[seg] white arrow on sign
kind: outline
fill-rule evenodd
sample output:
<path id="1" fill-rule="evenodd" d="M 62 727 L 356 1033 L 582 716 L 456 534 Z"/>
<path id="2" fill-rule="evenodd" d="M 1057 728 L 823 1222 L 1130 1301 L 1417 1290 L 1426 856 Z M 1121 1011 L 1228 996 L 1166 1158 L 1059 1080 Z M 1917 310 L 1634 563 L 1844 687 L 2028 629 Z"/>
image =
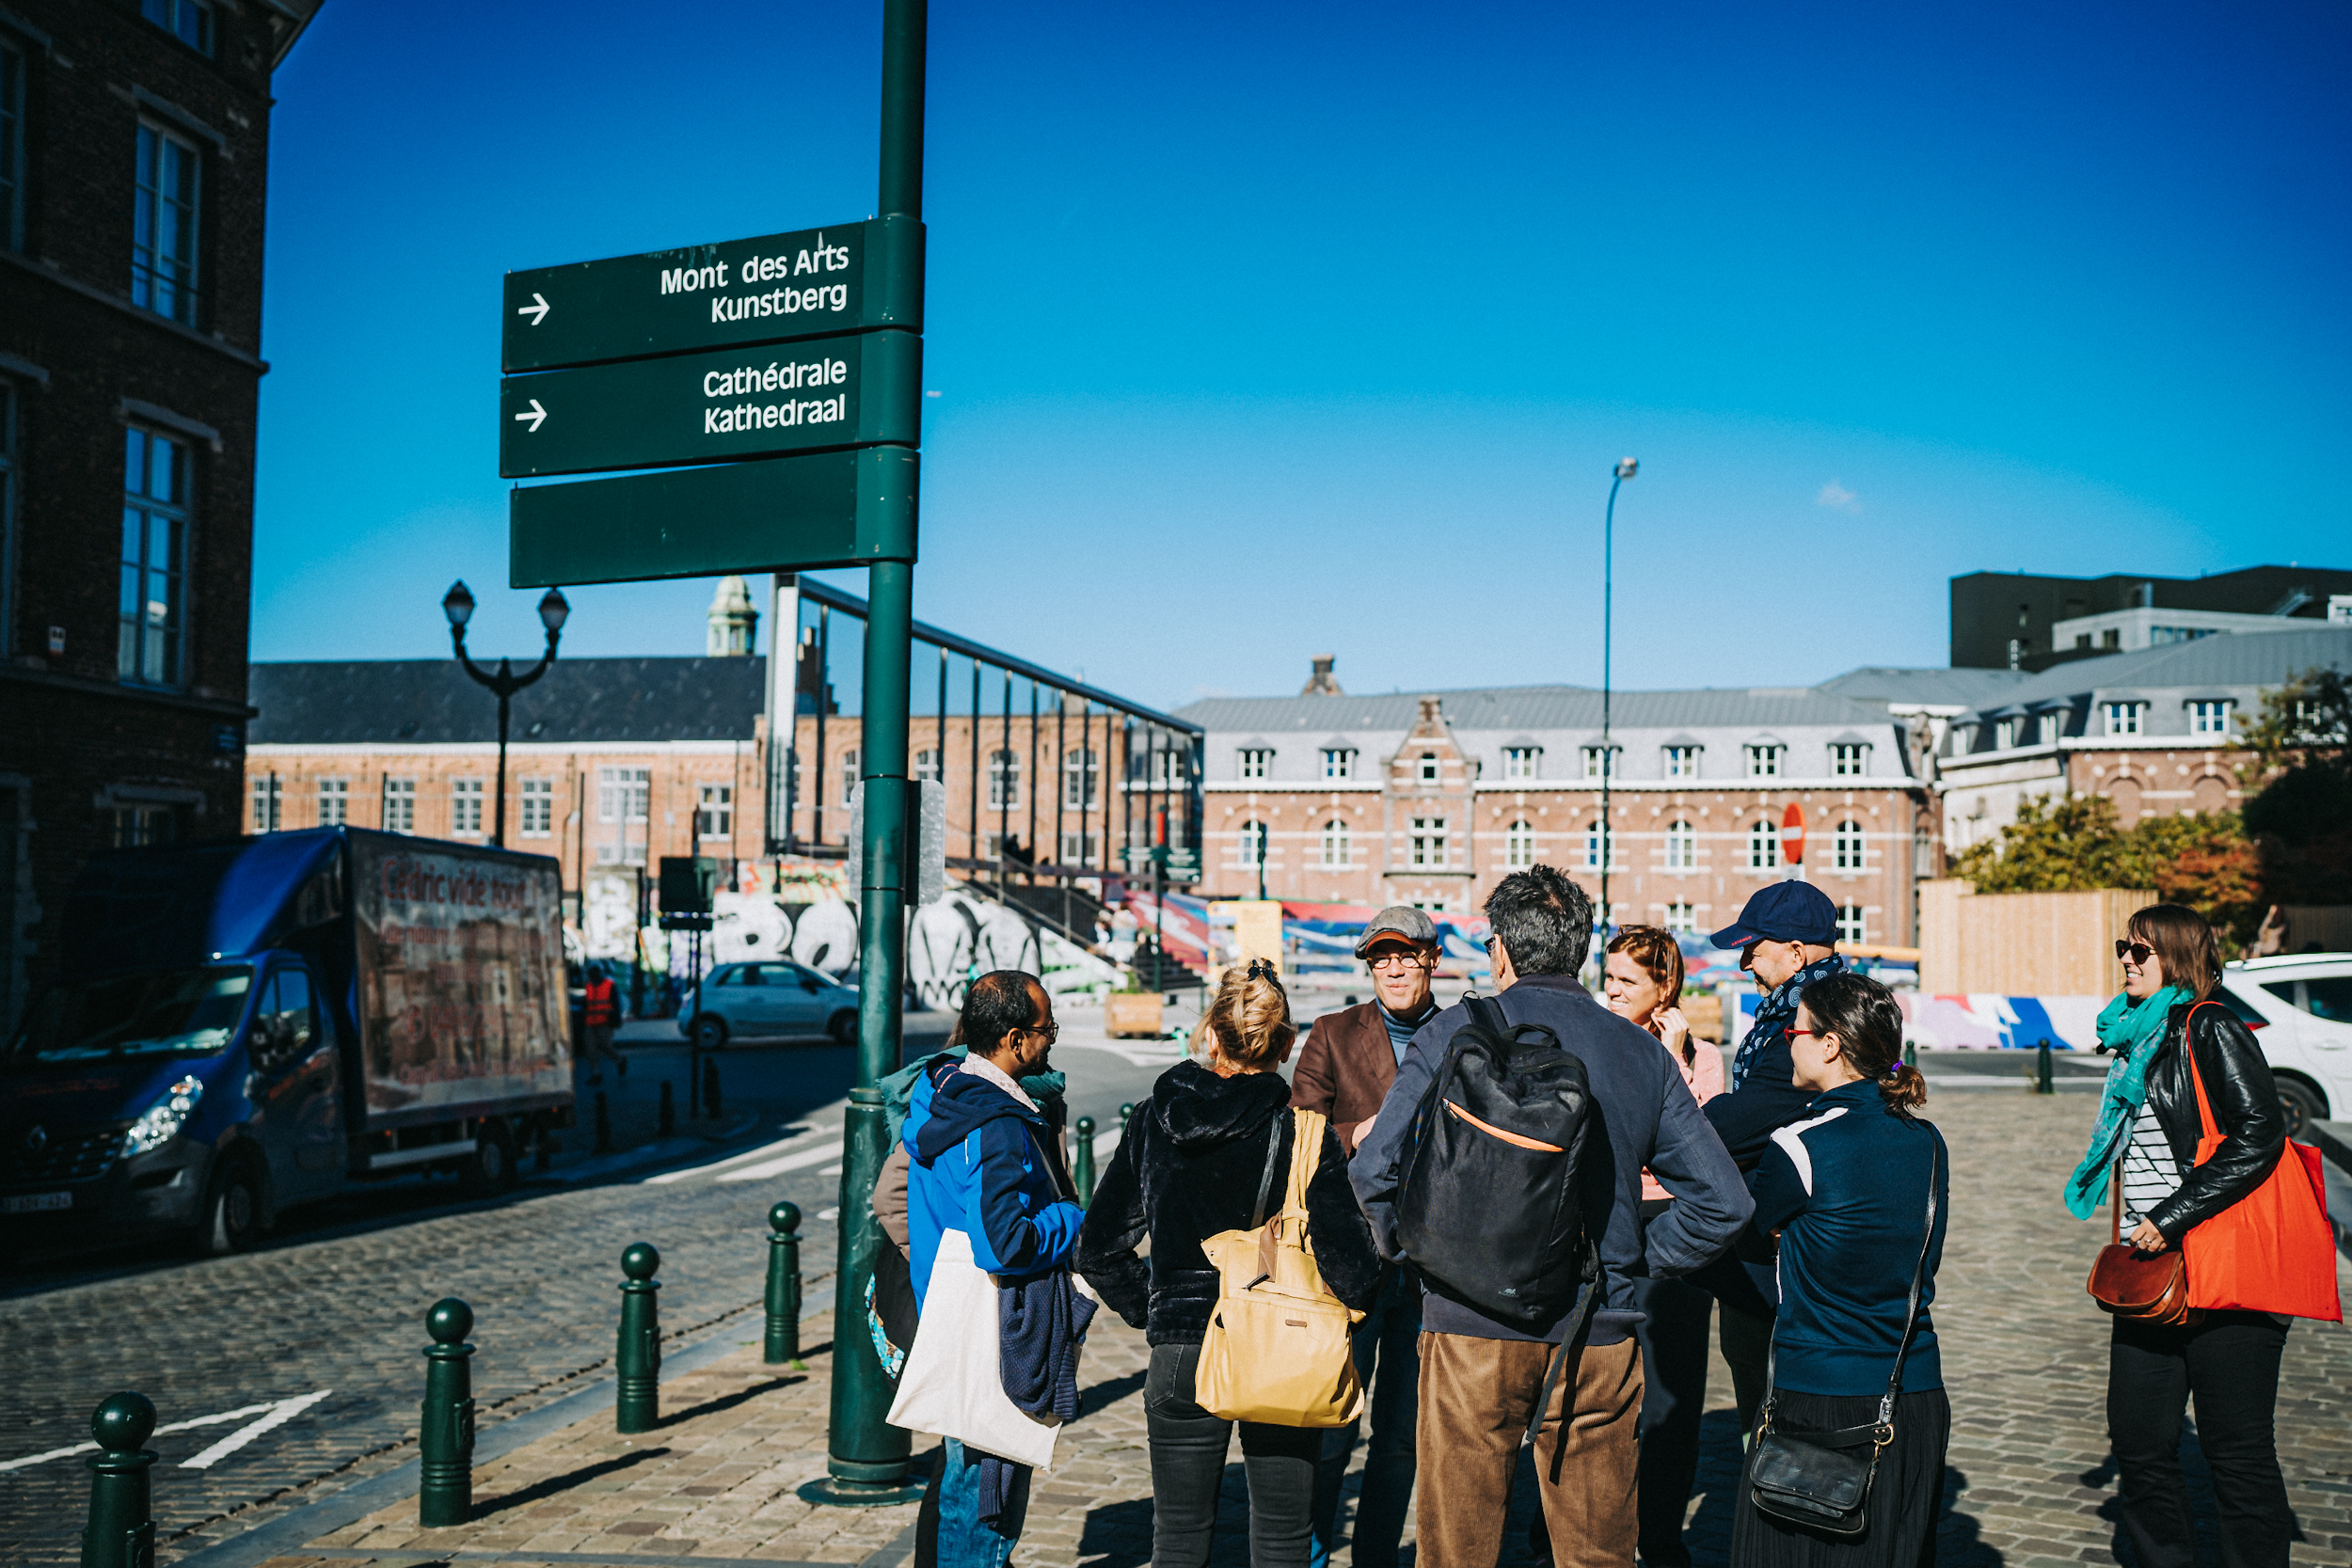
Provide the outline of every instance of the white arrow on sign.
<path id="1" fill-rule="evenodd" d="M 513 418 L 518 421 L 529 421 L 530 431 L 534 434 L 547 416 L 547 412 L 535 398 L 531 400 L 530 411 L 516 413 Z"/>
<path id="2" fill-rule="evenodd" d="M 534 327 L 542 323 L 546 315 L 552 308 L 543 295 L 534 292 L 532 297 L 536 305 L 518 308 L 516 314 L 532 316 Z"/>

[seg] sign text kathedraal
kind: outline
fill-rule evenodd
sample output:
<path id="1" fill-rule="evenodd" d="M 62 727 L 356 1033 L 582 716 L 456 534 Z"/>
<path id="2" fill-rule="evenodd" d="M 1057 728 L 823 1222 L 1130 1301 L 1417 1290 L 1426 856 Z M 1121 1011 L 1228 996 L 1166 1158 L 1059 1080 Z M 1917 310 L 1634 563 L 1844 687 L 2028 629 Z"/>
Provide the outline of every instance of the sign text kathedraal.
<path id="1" fill-rule="evenodd" d="M 890 218 L 511 273 L 505 277 L 501 320 L 502 369 L 510 373 L 887 327 L 921 332 L 919 295 L 892 298 L 891 277 L 921 275 L 921 269 L 891 266 L 911 246 L 919 260 L 924 230 L 914 219 Z"/>

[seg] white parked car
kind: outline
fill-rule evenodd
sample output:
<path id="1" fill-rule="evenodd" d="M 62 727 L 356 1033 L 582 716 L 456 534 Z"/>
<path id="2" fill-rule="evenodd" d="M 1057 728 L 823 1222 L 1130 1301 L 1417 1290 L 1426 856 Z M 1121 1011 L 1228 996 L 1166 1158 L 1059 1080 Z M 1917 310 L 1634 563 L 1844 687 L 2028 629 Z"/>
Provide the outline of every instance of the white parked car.
<path id="1" fill-rule="evenodd" d="M 2307 1141 L 2306 1123 L 2313 1119 L 2352 1119 L 2352 953 L 2328 953 L 2259 958 L 2225 965 L 2223 984 L 2214 998 L 2229 1006 L 2254 1029 L 2272 1070 L 2288 1117 L 2290 1135 Z"/>

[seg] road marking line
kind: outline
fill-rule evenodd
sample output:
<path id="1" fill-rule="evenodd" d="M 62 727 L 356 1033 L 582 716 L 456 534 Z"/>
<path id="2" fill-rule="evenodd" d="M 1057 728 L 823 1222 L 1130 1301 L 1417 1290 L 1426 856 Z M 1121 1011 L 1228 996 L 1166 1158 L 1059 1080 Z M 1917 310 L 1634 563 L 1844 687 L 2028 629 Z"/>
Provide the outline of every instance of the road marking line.
<path id="1" fill-rule="evenodd" d="M 662 1173 L 644 1180 L 641 1184 L 666 1184 L 714 1172 L 749 1161 L 774 1155 L 783 1150 L 805 1143 L 810 1137 L 839 1131 L 835 1129 L 803 1132 L 771 1144 L 707 1164 Z"/>
<path id="2" fill-rule="evenodd" d="M 790 1171 L 801 1169 L 838 1158 L 838 1147 L 829 1143 L 823 1147 L 807 1149 L 800 1153 L 752 1166 L 724 1173 L 715 1179 L 721 1182 L 763 1180 Z"/>
<path id="3" fill-rule="evenodd" d="M 272 1430 L 290 1421 L 304 1411 L 329 1396 L 331 1389 L 323 1389 L 278 1403 L 271 1413 L 232 1433 L 181 1463 L 180 1467 L 205 1469 Z"/>
<path id="4" fill-rule="evenodd" d="M 268 1412 L 276 1408 L 276 1402 L 268 1402 L 220 1413 L 158 1426 L 151 1435 L 160 1436 L 238 1419 Z M 9 1471 L 56 1459 L 98 1450 L 99 1444 L 86 1441 L 75 1445 L 29 1455 L 0 1463 L 0 1472 Z"/>

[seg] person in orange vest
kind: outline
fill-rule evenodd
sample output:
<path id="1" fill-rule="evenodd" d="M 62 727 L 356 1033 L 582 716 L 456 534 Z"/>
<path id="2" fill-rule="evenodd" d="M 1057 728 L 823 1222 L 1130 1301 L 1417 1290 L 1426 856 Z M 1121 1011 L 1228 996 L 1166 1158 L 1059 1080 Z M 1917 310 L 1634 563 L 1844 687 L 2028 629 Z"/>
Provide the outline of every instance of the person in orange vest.
<path id="1" fill-rule="evenodd" d="M 619 1017 L 617 992 L 614 984 L 599 965 L 587 968 L 583 990 L 584 1058 L 591 1070 L 588 1084 L 601 1085 L 601 1060 L 613 1061 L 621 1077 L 627 1076 L 627 1059 L 617 1050 L 612 1042 Z"/>

